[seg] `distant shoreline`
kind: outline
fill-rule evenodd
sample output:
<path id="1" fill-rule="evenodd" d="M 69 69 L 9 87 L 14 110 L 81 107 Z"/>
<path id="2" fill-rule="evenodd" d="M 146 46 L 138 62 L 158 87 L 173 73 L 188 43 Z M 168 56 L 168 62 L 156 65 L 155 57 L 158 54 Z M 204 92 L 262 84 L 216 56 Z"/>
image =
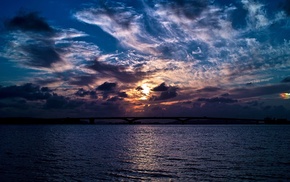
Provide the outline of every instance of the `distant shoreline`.
<path id="1" fill-rule="evenodd" d="M 44 118 L 22 117 L 7 117 L 5 118 L 0 118 L 0 125 L 7 124 L 15 125 L 36 124 L 87 124 L 85 125 L 92 124 L 98 125 L 103 124 L 109 124 L 114 125 L 125 124 L 140 125 L 144 124 L 159 125 L 174 124 L 178 125 L 179 124 L 186 125 L 209 124 L 290 124 L 290 121 L 285 119 L 266 118 L 264 119 L 254 119 L 232 118 L 227 118 L 205 117 L 107 117 L 75 118 Z"/>

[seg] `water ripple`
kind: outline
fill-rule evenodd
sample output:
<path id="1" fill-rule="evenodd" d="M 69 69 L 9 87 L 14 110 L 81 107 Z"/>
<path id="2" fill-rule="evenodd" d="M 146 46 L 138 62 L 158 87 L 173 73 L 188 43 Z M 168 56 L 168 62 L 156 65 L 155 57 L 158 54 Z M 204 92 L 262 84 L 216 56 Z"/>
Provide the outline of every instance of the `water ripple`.
<path id="1" fill-rule="evenodd" d="M 117 126 L 113 125 L 91 126 L 51 125 L 41 126 L 37 125 L 23 126 L 0 126 L 0 181 L 290 181 L 290 155 L 289 151 L 290 141 L 290 126 L 276 126 L 268 127 L 263 125 L 251 126 L 244 125 L 220 126 L 178 126 L 162 125 L 156 126 L 134 125 L 127 125 Z"/>

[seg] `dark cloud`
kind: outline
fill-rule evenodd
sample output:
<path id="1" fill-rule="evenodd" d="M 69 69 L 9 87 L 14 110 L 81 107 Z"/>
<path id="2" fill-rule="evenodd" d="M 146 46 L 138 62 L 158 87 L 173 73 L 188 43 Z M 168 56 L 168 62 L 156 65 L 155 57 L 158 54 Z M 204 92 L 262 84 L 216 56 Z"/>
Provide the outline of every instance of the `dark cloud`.
<path id="1" fill-rule="evenodd" d="M 260 69 L 261 68 L 265 66 L 268 66 L 271 64 L 277 64 L 275 63 L 268 62 L 268 65 L 265 65 L 264 61 L 262 60 L 261 59 L 260 55 L 258 56 L 252 56 L 256 58 L 256 60 L 254 60 L 251 58 L 249 57 L 244 59 L 248 59 L 250 61 L 248 62 L 242 62 L 242 64 L 240 63 L 235 64 L 237 65 L 233 65 L 229 66 L 230 74 L 229 73 L 230 79 L 231 79 L 235 78 L 240 75 L 243 75 L 247 73 L 250 74 L 255 71 Z"/>
<path id="2" fill-rule="evenodd" d="M 88 85 L 94 83 L 97 79 L 97 75 L 91 74 L 93 75 L 85 75 L 79 76 L 75 75 L 75 76 L 69 79 L 69 83 L 73 85 L 82 86 Z"/>
<path id="3" fill-rule="evenodd" d="M 116 88 L 117 84 L 117 83 L 104 82 L 103 84 L 98 86 L 96 89 L 102 91 L 112 91 Z"/>
<path id="4" fill-rule="evenodd" d="M 152 91 L 159 92 L 161 92 L 159 96 L 153 96 L 149 99 L 152 100 L 165 100 L 173 98 L 177 96 L 177 89 L 179 88 L 171 86 L 166 86 L 165 82 L 164 82 L 159 85 L 153 88 Z"/>
<path id="5" fill-rule="evenodd" d="M 247 88 L 239 88 L 230 90 L 231 96 L 238 97 L 238 98 L 249 97 L 254 97 L 267 95 L 284 93 L 285 92 L 289 92 L 290 90 L 290 84 L 277 84 L 275 85 L 269 85 L 257 87 Z"/>
<path id="6" fill-rule="evenodd" d="M 87 91 L 82 88 L 80 88 L 76 93 L 75 91 L 75 95 L 80 97 L 84 97 L 88 95 L 89 93 L 89 91 Z"/>
<path id="7" fill-rule="evenodd" d="M 92 91 L 83 89 L 84 88 L 79 88 L 77 92 L 76 91 L 75 95 L 81 97 L 90 96 L 92 98 L 97 98 L 97 96 L 96 91 Z"/>
<path id="8" fill-rule="evenodd" d="M 166 85 L 164 81 L 163 83 L 162 83 L 158 86 L 153 88 L 152 91 L 166 91 L 170 88 L 167 86 Z"/>
<path id="9" fill-rule="evenodd" d="M 123 27 L 124 28 L 129 29 L 130 27 L 130 25 L 134 17 L 134 16 L 133 12 L 128 13 L 128 8 L 124 7 L 121 3 L 117 3 L 114 1 L 108 1 L 106 2 L 102 1 L 98 3 L 98 4 L 100 8 L 99 9 L 95 9 L 93 10 L 93 14 L 97 15 L 101 14 L 105 14 L 106 15 L 117 24 Z"/>
<path id="10" fill-rule="evenodd" d="M 171 87 L 166 91 L 160 92 L 162 93 L 158 96 L 155 96 L 151 97 L 151 100 L 155 100 L 156 101 L 161 100 L 165 100 L 173 98 L 177 96 L 177 88 L 173 87 Z"/>
<path id="11" fill-rule="evenodd" d="M 197 92 L 217 92 L 221 90 L 222 89 L 217 87 L 213 87 L 207 86 L 209 87 L 205 87 L 201 89 L 197 90 Z"/>
<path id="12" fill-rule="evenodd" d="M 24 110 L 28 108 L 27 101 L 25 99 L 21 99 L 17 98 L 16 99 L 12 99 L 8 101 L 6 99 L 5 101 L 7 102 L 0 102 L 0 109 L 3 108 L 13 108 L 20 109 Z"/>
<path id="13" fill-rule="evenodd" d="M 96 92 L 95 91 L 91 91 L 89 92 L 90 98 L 97 99 L 98 97 Z"/>
<path id="14" fill-rule="evenodd" d="M 48 87 L 43 87 L 39 90 L 41 90 L 41 92 L 52 92 L 52 90 Z"/>
<path id="15" fill-rule="evenodd" d="M 96 71 L 101 73 L 105 73 L 109 72 L 110 73 L 114 73 L 114 72 L 118 73 L 122 71 L 122 67 L 120 67 L 113 65 L 106 64 L 101 62 L 97 60 L 96 60 L 93 65 L 92 65 L 88 67 Z"/>
<path id="16" fill-rule="evenodd" d="M 101 91 L 102 91 L 103 99 L 106 99 L 110 96 L 108 95 L 115 94 L 115 89 L 117 85 L 117 83 L 104 82 L 104 83 L 100 85 L 95 89 Z"/>
<path id="17" fill-rule="evenodd" d="M 257 71 L 263 69 L 271 69 L 274 67 L 286 65 L 288 60 L 289 60 L 289 55 L 288 53 L 282 54 L 270 54 L 272 53 L 267 54 L 264 52 L 262 52 L 258 49 L 267 49 L 262 46 L 260 47 L 251 48 L 257 50 L 255 51 L 249 51 L 247 55 L 242 56 L 239 61 L 232 65 L 228 66 L 229 74 L 229 80 L 233 80 L 239 76 L 247 74 L 252 74 Z M 250 45 L 248 48 L 251 49 Z M 242 60 L 247 60 L 246 62 Z"/>
<path id="18" fill-rule="evenodd" d="M 28 45 L 22 45 L 20 48 L 22 52 L 26 53 L 29 58 L 24 64 L 30 67 L 43 68 L 52 68 L 52 65 L 55 63 L 62 62 L 61 56 L 59 52 L 61 52 L 61 50 L 55 47 L 54 46 L 53 44 L 47 41 L 41 41 L 39 42 L 34 44 Z"/>
<path id="19" fill-rule="evenodd" d="M 136 82 L 144 78 L 145 74 L 144 72 L 129 72 L 125 71 L 125 68 L 121 66 L 112 65 L 106 64 L 96 60 L 92 66 L 87 67 L 102 74 L 104 75 L 102 76 L 114 77 L 120 81 L 125 83 Z"/>
<path id="20" fill-rule="evenodd" d="M 77 100 L 72 100 L 69 98 L 64 96 L 60 96 L 56 94 L 53 95 L 53 96 L 47 99 L 45 105 L 44 104 L 44 109 L 74 109 L 80 107 L 85 104 L 83 101 Z"/>
<path id="21" fill-rule="evenodd" d="M 125 92 L 119 92 L 118 95 L 119 97 L 126 98 L 128 97 L 128 94 Z"/>
<path id="22" fill-rule="evenodd" d="M 29 31 L 42 32 L 53 32 L 53 29 L 48 25 L 44 19 L 45 18 L 40 17 L 37 12 L 31 12 L 29 13 L 21 13 L 18 15 L 9 20 L 6 21 L 5 24 L 8 29 L 15 30 Z"/>
<path id="23" fill-rule="evenodd" d="M 56 83 L 62 81 L 61 78 L 57 78 L 53 77 L 55 78 L 38 78 L 34 79 L 34 83 L 41 85 L 44 85 Z"/>
<path id="24" fill-rule="evenodd" d="M 23 98 L 29 100 L 44 100 L 49 98 L 52 96 L 51 91 L 50 89 L 46 87 L 40 88 L 40 86 L 30 83 L 29 83 L 19 86 L 16 85 L 4 87 L 0 88 L 0 99 L 11 98 Z"/>
<path id="25" fill-rule="evenodd" d="M 192 101 L 185 101 L 183 102 L 181 103 L 183 104 L 192 104 Z"/>
<path id="26" fill-rule="evenodd" d="M 16 36 L 12 36 L 15 42 L 18 42 L 13 47 L 11 43 L 11 39 L 6 41 L 7 47 L 10 50 L 8 54 L 11 58 L 23 65 L 31 68 L 38 69 L 49 68 L 49 69 L 53 68 L 53 63 L 59 63 L 63 62 L 61 54 L 64 52 L 64 49 L 55 46 L 54 38 L 57 32 L 45 22 L 45 20 L 36 13 L 23 13 L 18 15 L 11 19 L 6 21 L 5 23 L 7 30 L 14 32 L 21 30 L 23 32 Z M 22 36 L 27 38 L 22 40 Z"/>
<path id="27" fill-rule="evenodd" d="M 208 5 L 208 1 L 206 0 L 173 0 L 169 5 L 169 6 L 173 12 L 179 16 L 184 16 L 189 19 L 194 19 L 198 17 Z M 165 3 L 166 4 L 169 2 Z"/>
<path id="28" fill-rule="evenodd" d="M 46 100 L 45 108 L 49 109 L 53 109 L 64 108 L 65 105 L 68 104 L 68 98 L 67 98 L 63 96 L 54 95 L 54 96 Z"/>
<path id="29" fill-rule="evenodd" d="M 119 96 L 116 96 L 112 97 L 106 100 L 109 102 L 115 102 L 119 100 L 122 100 L 122 98 L 117 97 Z"/>
<path id="30" fill-rule="evenodd" d="M 218 11 L 216 12 L 211 12 L 211 14 L 210 14 L 205 18 L 203 18 L 198 21 L 198 25 L 201 27 L 209 28 L 220 29 L 222 28 L 222 26 L 219 21 L 219 17 L 222 13 L 222 11 Z"/>
<path id="31" fill-rule="evenodd" d="M 225 93 L 220 95 L 223 97 L 227 97 L 231 95 L 229 93 Z"/>
<path id="32" fill-rule="evenodd" d="M 284 83 L 286 83 L 290 82 L 290 76 L 289 76 L 285 78 L 280 82 Z"/>
<path id="33" fill-rule="evenodd" d="M 257 107 L 259 104 L 260 103 L 256 100 L 254 101 L 252 101 L 245 103 L 253 107 Z"/>
<path id="34" fill-rule="evenodd" d="M 213 98 L 200 98 L 196 101 L 211 103 L 234 103 L 238 102 L 237 100 L 229 98 L 219 97 L 215 97 Z"/>
<path id="35" fill-rule="evenodd" d="M 139 86 L 135 88 L 135 90 L 140 91 L 142 91 L 144 89 L 140 86 Z"/>
<path id="36" fill-rule="evenodd" d="M 283 4 L 282 5 L 283 9 L 288 16 L 290 16 L 290 1 L 289 0 L 285 0 Z"/>

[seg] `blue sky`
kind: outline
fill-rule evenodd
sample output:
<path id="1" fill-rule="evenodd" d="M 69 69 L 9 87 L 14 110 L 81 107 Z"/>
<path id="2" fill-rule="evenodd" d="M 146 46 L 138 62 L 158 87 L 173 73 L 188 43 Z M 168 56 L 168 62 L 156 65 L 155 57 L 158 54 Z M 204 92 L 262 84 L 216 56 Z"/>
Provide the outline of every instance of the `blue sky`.
<path id="1" fill-rule="evenodd" d="M 273 117 L 280 118 L 290 118 L 290 105 L 289 101 L 290 83 L 290 2 L 285 0 L 238 0 L 234 1 L 211 0 L 207 1 L 197 0 L 153 0 L 115 1 L 97 0 L 84 2 L 79 0 L 45 1 L 26 0 L 28 1 L 5 0 L 0 3 L 1 7 L 0 16 L 0 39 L 2 43 L 0 47 L 0 116 L 68 117 L 93 116 L 201 116 L 255 118 Z"/>

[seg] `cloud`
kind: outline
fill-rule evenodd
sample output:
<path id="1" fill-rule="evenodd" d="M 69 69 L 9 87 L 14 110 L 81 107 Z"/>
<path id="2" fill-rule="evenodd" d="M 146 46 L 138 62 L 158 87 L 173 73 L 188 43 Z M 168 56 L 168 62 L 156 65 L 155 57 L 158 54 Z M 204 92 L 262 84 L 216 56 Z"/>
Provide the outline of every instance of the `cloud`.
<path id="1" fill-rule="evenodd" d="M 138 22 L 142 16 L 136 14 L 133 8 L 126 7 L 121 3 L 116 3 L 110 7 L 106 6 L 102 6 L 95 8 L 90 8 L 79 11 L 74 14 L 74 17 L 78 20 L 89 24 L 96 25 L 103 29 L 106 32 L 114 37 L 119 40 L 120 44 L 126 47 L 133 48 L 141 52 L 146 52 L 154 54 L 156 53 L 150 43 L 154 43 L 154 37 L 152 37 L 146 33 L 141 35 L 140 31 L 145 28 Z"/>
<path id="2" fill-rule="evenodd" d="M 213 98 L 201 98 L 197 99 L 197 101 L 211 103 L 235 103 L 239 101 L 234 99 L 229 98 L 219 97 L 215 97 Z"/>
<path id="3" fill-rule="evenodd" d="M 209 86 L 207 86 L 201 89 L 197 90 L 197 92 L 217 92 L 221 90 L 221 88 Z"/>
<path id="4" fill-rule="evenodd" d="M 68 102 L 68 98 L 67 98 L 63 96 L 54 95 L 54 96 L 49 99 L 47 99 L 45 106 L 45 108 L 50 109 L 55 109 L 64 108 L 66 104 L 67 106 Z"/>
<path id="5" fill-rule="evenodd" d="M 6 50 L 4 56 L 13 60 L 25 66 L 30 68 L 41 69 L 49 69 L 53 68 L 57 64 L 65 64 L 61 56 L 61 49 L 54 46 L 54 41 L 51 39 L 55 36 L 54 29 L 49 26 L 37 13 L 23 13 L 25 14 L 18 15 L 10 20 L 6 22 L 6 26 L 9 32 L 7 37 L 10 38 L 6 42 L 8 46 Z"/>
<path id="6" fill-rule="evenodd" d="M 85 75 L 81 75 L 69 74 L 74 77 L 69 78 L 69 79 L 68 83 L 72 85 L 83 86 L 89 85 L 95 83 L 95 82 L 97 79 L 98 78 L 97 75 L 93 74 L 89 75 L 90 74 Z"/>
<path id="7" fill-rule="evenodd" d="M 90 96 L 91 98 L 95 98 L 96 99 L 97 98 L 97 94 L 96 91 L 92 90 L 86 90 L 82 88 L 80 88 L 76 91 L 78 92 L 75 92 L 75 95 L 81 97 Z"/>
<path id="8" fill-rule="evenodd" d="M 229 93 L 225 93 L 220 95 L 223 97 L 227 97 L 231 95 Z"/>
<path id="9" fill-rule="evenodd" d="M 120 4 L 114 2 L 110 2 L 102 3 L 103 2 L 99 3 L 100 9 L 95 9 L 94 13 L 97 15 L 98 14 L 104 14 L 111 18 L 113 21 L 114 22 L 119 25 L 126 29 L 129 29 L 132 21 L 133 21 L 134 17 L 134 15 L 132 12 L 128 11 L 128 7 L 120 6 Z"/>
<path id="10" fill-rule="evenodd" d="M 60 78 L 53 77 L 49 77 L 46 75 L 45 77 L 41 77 L 37 78 L 34 79 L 33 82 L 39 85 L 46 85 L 53 84 L 57 83 L 62 82 L 64 81 Z"/>
<path id="11" fill-rule="evenodd" d="M 157 97 L 157 100 L 164 100 L 173 98 L 177 96 L 177 93 L 175 89 L 172 90 L 166 91 L 165 91 L 161 93 L 159 97 Z"/>
<path id="12" fill-rule="evenodd" d="M 123 98 L 127 98 L 128 96 L 129 95 L 125 92 L 118 92 L 118 96 Z"/>
<path id="13" fill-rule="evenodd" d="M 18 66 L 30 69 L 45 71 L 49 74 L 59 73 L 76 68 L 80 68 L 84 61 L 85 60 L 93 60 L 100 52 L 95 44 L 73 40 L 74 38 L 87 36 L 87 34 L 72 28 L 65 29 L 56 28 L 51 26 L 37 13 L 27 13 L 22 13 L 6 21 L 5 24 L 6 30 L 4 30 L 0 36 L 4 40 L 0 56 L 5 58 L 10 61 L 14 62 Z"/>
<path id="14" fill-rule="evenodd" d="M 116 88 L 117 84 L 116 83 L 104 82 L 104 83 L 100 85 L 95 89 L 102 91 L 112 91 Z"/>
<path id="15" fill-rule="evenodd" d="M 290 2 L 287 0 L 285 0 L 282 6 L 284 11 L 286 12 L 287 16 L 290 16 Z"/>
<path id="16" fill-rule="evenodd" d="M 52 68 L 53 66 L 53 64 L 58 63 L 63 61 L 61 58 L 60 54 L 58 52 L 60 51 L 51 44 L 49 43 L 41 42 L 43 43 L 22 46 L 20 51 L 27 54 L 26 56 L 30 58 L 31 58 L 29 62 L 28 60 L 25 64 L 30 67 L 43 68 Z"/>
<path id="17" fill-rule="evenodd" d="M 289 92 L 290 88 L 290 85 L 288 84 L 277 84 L 273 85 L 270 85 L 260 86 L 249 88 L 239 88 L 233 89 L 229 91 L 232 97 L 241 98 L 259 97 L 267 95 L 275 94 L 279 95 L 280 93 Z"/>
<path id="18" fill-rule="evenodd" d="M 244 8 L 248 11 L 247 20 L 246 18 L 249 27 L 257 29 L 262 28 L 269 25 L 271 23 L 267 17 L 267 16 L 265 12 L 264 5 L 258 2 L 253 1 L 249 0 L 242 0 L 241 3 L 242 3 Z"/>
<path id="19" fill-rule="evenodd" d="M 72 100 L 69 98 L 64 96 L 60 96 L 55 94 L 56 95 L 54 95 L 46 100 L 46 102 L 43 107 L 45 109 L 73 109 L 78 108 L 85 104 L 85 102 L 84 101 L 76 100 Z"/>
<path id="20" fill-rule="evenodd" d="M 106 100 L 109 102 L 115 102 L 121 100 L 122 100 L 122 98 L 117 96 L 114 96 Z"/>
<path id="21" fill-rule="evenodd" d="M 140 86 L 139 86 L 135 88 L 135 90 L 140 91 L 142 91 L 144 89 Z"/>
<path id="22" fill-rule="evenodd" d="M 207 1 L 199 0 L 172 0 L 174 1 L 164 3 L 164 5 L 171 9 L 176 15 L 182 18 L 195 19 L 200 16 L 200 15 L 205 8 L 207 8 L 208 3 Z"/>
<path id="23" fill-rule="evenodd" d="M 42 89 L 39 85 L 39 90 L 28 94 L 13 93 L 29 103 L 34 102 L 42 103 L 47 102 L 47 108 L 56 108 L 57 102 L 63 108 L 85 108 L 91 111 L 89 107 L 102 110 L 103 106 L 123 112 L 122 104 L 137 99 L 133 97 L 142 93 L 142 84 L 146 83 L 151 88 L 147 98 L 151 97 L 151 101 L 145 100 L 139 102 L 157 105 L 167 99 L 173 105 L 173 101 L 185 107 L 189 108 L 192 104 L 184 104 L 187 100 L 209 109 L 216 109 L 213 105 L 220 103 L 231 105 L 241 105 L 254 99 L 267 97 L 276 98 L 274 94 L 289 92 L 287 72 L 290 68 L 290 52 L 288 10 L 288 1 L 284 1 L 281 10 L 277 2 L 271 2 L 250 0 L 230 1 L 176 0 L 165 1 L 161 0 L 140 1 L 102 1 L 83 5 L 83 9 L 76 9 L 73 15 L 76 20 L 90 25 L 97 26 L 96 31 L 90 31 L 90 26 L 77 23 L 79 28 L 87 33 L 71 28 L 62 29 L 57 26 L 53 26 L 57 19 L 48 21 L 36 13 L 23 13 L 9 19 L 5 23 L 5 30 L 0 32 L 1 46 L 0 56 L 22 68 L 38 70 L 31 77 L 37 84 L 49 86 L 58 95 L 53 95 L 52 90 Z M 43 94 L 48 93 L 49 97 L 37 100 L 35 93 Z M 279 85 L 273 82 L 280 78 L 284 78 Z M 111 41 L 105 42 L 106 46 L 99 43 L 107 40 L 108 36 Z M 7 100 L 15 97 L 7 94 Z M 76 26 L 69 23 L 65 26 Z M 89 104 L 90 99 L 96 102 Z M 0 91 L 7 87 L 0 87 Z M 243 106 L 235 108 L 239 110 Z M 65 86 L 66 92 L 62 91 Z"/>
<path id="24" fill-rule="evenodd" d="M 109 99 L 105 98 L 97 99 L 97 91 L 80 88 L 75 92 L 74 88 L 69 88 L 60 92 L 62 89 L 55 89 L 53 90 L 49 87 L 42 87 L 29 83 L 18 86 L 17 85 L 9 86 L 0 86 L 0 115 L 3 117 L 15 117 L 19 116 L 36 117 L 67 117 L 94 116 L 98 115 L 105 116 L 121 116 L 126 112 L 121 105 L 125 103 L 123 100 L 127 95 L 126 93 L 113 90 L 111 91 L 101 91 L 105 93 L 112 94 Z M 108 87 L 115 87 L 110 84 L 104 84 L 106 88 L 103 90 L 112 90 Z M 84 98 L 88 96 L 95 99 L 94 101 Z M 83 98 L 81 99 L 77 98 L 67 93 L 72 93 L 76 96 Z M 65 94 L 61 96 L 59 93 Z"/>
<path id="25" fill-rule="evenodd" d="M 160 84 L 160 85 L 153 88 L 152 91 L 166 91 L 170 88 L 164 84 L 166 83 L 164 82 Z"/>
<path id="26" fill-rule="evenodd" d="M 98 26 L 117 39 L 123 48 L 136 50 L 136 53 L 145 57 L 146 61 L 142 62 L 143 65 L 152 67 L 156 66 L 156 61 L 164 62 L 168 62 L 167 66 L 156 71 L 154 75 L 164 78 L 170 72 L 173 74 L 179 73 L 178 69 L 189 74 L 178 75 L 175 83 L 193 78 L 195 78 L 195 85 L 204 86 L 206 81 L 207 84 L 231 84 L 228 82 L 238 81 L 246 79 L 254 79 L 259 73 L 261 77 L 265 76 L 258 72 L 263 69 L 281 69 L 287 65 L 290 53 L 289 48 L 289 44 L 278 45 L 267 42 L 265 39 L 274 41 L 275 36 L 264 30 L 277 23 L 285 24 L 285 17 L 277 12 L 270 14 L 267 10 L 268 5 L 259 2 L 244 0 L 240 3 L 236 2 L 226 3 L 202 1 L 197 0 L 191 1 L 181 0 L 183 1 L 172 1 L 168 2 L 158 1 L 146 2 L 142 1 L 142 7 L 135 8 L 124 3 L 115 3 L 109 7 L 96 5 L 95 7 L 85 9 L 78 11 L 74 14 L 75 18 L 83 22 Z M 132 61 L 134 66 L 140 64 L 133 58 L 127 57 L 126 62 Z M 182 68 L 175 65 L 178 61 L 186 63 L 187 67 Z M 111 63 L 121 65 L 122 59 L 116 59 L 116 61 Z M 121 19 L 127 11 L 124 22 L 118 20 L 118 15 Z M 108 76 L 120 76 L 109 72 Z M 122 77 L 129 74 L 123 74 L 119 80 L 123 82 Z"/>
<path id="27" fill-rule="evenodd" d="M 30 83 L 25 84 L 19 86 L 15 85 L 11 86 L 3 87 L 0 88 L 0 99 L 11 98 L 22 98 L 33 101 L 40 100 L 45 100 L 51 97 L 52 96 L 51 91 L 50 89 L 46 87 L 42 87 L 42 89 L 40 86 Z"/>
<path id="28" fill-rule="evenodd" d="M 290 82 L 290 76 L 289 76 L 285 78 L 280 82 L 284 83 L 286 83 Z"/>
<path id="29" fill-rule="evenodd" d="M 173 87 L 169 87 L 167 91 L 162 91 L 159 96 L 153 96 L 149 99 L 155 101 L 159 101 L 166 100 L 174 98 L 178 95 L 177 92 L 177 88 Z"/>
<path id="30" fill-rule="evenodd" d="M 101 73 L 103 77 L 112 77 L 117 79 L 122 82 L 128 83 L 132 82 L 136 82 L 144 78 L 146 73 L 138 71 L 136 72 L 130 71 L 126 71 L 124 67 L 123 69 L 123 66 L 112 65 L 101 62 L 96 60 L 93 65 L 89 66 L 88 67 L 88 68 L 98 72 L 99 73 Z"/>
<path id="31" fill-rule="evenodd" d="M 53 32 L 53 28 L 50 27 L 43 18 L 38 15 L 39 14 L 35 12 L 25 13 L 23 12 L 9 20 L 6 20 L 5 24 L 8 29 L 15 30 L 29 31 L 42 32 L 46 32 L 51 33 Z"/>

